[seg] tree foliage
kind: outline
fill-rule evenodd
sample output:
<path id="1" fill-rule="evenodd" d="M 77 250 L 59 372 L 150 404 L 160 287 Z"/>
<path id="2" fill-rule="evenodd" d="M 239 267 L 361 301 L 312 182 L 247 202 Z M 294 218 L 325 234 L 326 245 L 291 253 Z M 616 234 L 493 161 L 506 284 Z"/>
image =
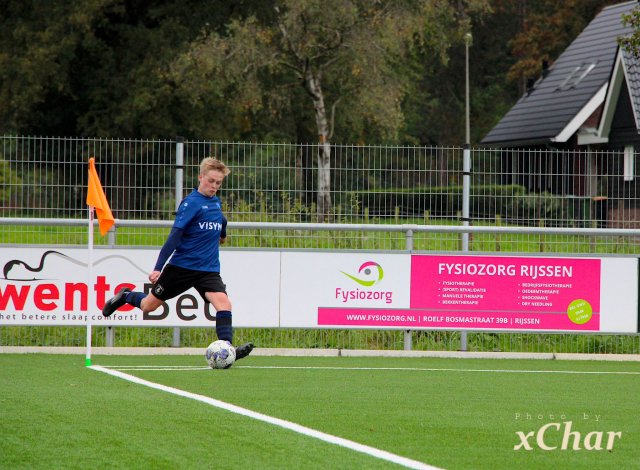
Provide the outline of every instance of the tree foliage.
<path id="1" fill-rule="evenodd" d="M 287 0 L 270 3 L 274 16 L 253 16 L 241 21 L 231 21 L 225 34 L 210 31 L 198 39 L 186 53 L 178 57 L 171 68 L 174 79 L 194 103 L 224 98 L 234 106 L 226 112 L 232 119 L 259 123 L 261 119 L 277 120 L 286 118 L 302 111 L 298 119 L 316 125 L 307 133 L 325 138 L 334 136 L 343 141 L 382 139 L 397 140 L 404 123 L 403 100 L 411 86 L 412 74 L 408 72 L 407 62 L 416 59 L 408 53 L 420 47 L 429 63 L 445 65 L 448 60 L 448 50 L 460 37 L 462 28 L 468 29 L 468 22 L 462 22 L 450 2 L 441 0 L 416 2 L 394 1 L 375 2 L 361 1 L 316 0 L 303 2 Z M 323 105 L 327 114 L 329 131 L 319 130 L 317 110 Z M 306 100 L 307 106 L 299 107 L 301 100 Z M 475 0 L 473 5 L 486 3 Z"/>
<path id="2" fill-rule="evenodd" d="M 171 138 L 176 135 L 197 139 L 227 139 L 319 141 L 317 104 L 309 84 L 320 84 L 327 122 L 325 138 L 343 142 L 460 145 L 464 138 L 464 114 L 465 32 L 474 35 L 470 53 L 472 143 L 480 140 L 523 92 L 526 79 L 539 76 L 543 59 L 551 63 L 602 7 L 620 0 L 414 0 L 302 0 L 218 0 L 214 3 L 195 0 L 70 0 L 63 2 L 35 0 L 0 0 L 0 132 L 46 135 L 85 135 L 107 137 Z"/>
<path id="3" fill-rule="evenodd" d="M 623 15 L 623 22 L 626 26 L 630 26 L 633 30 L 632 34 L 626 37 L 622 37 L 618 39 L 619 45 L 636 57 L 640 57 L 640 6 L 638 6 L 629 14 Z"/>
<path id="4" fill-rule="evenodd" d="M 227 111 L 229 116 L 251 122 L 256 117 L 276 119 L 294 111 L 303 113 L 301 118 L 315 124 L 311 132 L 320 144 L 318 156 L 317 206 L 319 218 L 326 221 L 330 213 L 331 139 L 337 134 L 342 141 L 364 138 L 396 141 L 404 124 L 403 101 L 411 85 L 411 76 L 405 64 L 414 58 L 409 52 L 419 47 L 433 63 L 446 64 L 451 42 L 470 28 L 466 10 L 457 12 L 447 0 L 426 0 L 418 1 L 390 0 L 375 2 L 364 0 L 280 0 L 272 2 L 273 16 L 252 16 L 231 22 L 225 33 L 205 32 L 186 53 L 177 58 L 172 69 L 174 79 L 190 97 L 193 104 L 211 97 L 235 104 Z M 473 0 L 466 3 L 480 11 L 487 8 L 483 0 Z M 306 105 L 293 105 L 304 97 Z"/>

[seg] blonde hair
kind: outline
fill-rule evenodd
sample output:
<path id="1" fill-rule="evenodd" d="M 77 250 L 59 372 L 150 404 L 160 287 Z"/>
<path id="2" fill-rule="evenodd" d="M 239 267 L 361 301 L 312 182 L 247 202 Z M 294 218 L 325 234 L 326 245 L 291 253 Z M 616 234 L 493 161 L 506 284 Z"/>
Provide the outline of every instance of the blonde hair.
<path id="1" fill-rule="evenodd" d="M 230 169 L 221 161 L 213 157 L 206 157 L 201 161 L 200 168 L 200 174 L 202 175 L 209 171 L 214 170 L 222 172 L 223 175 L 226 176 L 230 173 Z"/>

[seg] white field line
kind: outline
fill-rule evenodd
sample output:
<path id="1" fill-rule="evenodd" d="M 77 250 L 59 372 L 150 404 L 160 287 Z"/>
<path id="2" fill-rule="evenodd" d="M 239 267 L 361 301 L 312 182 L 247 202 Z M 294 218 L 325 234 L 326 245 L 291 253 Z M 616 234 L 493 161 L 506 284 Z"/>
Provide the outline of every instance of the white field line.
<path id="1" fill-rule="evenodd" d="M 640 375 L 640 371 L 586 371 L 564 370 L 530 370 L 508 369 L 473 369 L 439 368 L 375 367 L 342 367 L 320 366 L 234 366 L 234 369 L 302 369 L 307 370 L 316 369 L 321 370 L 370 371 L 380 370 L 381 371 L 417 371 L 440 372 L 465 372 L 498 373 L 564 374 L 579 375 Z M 136 370 L 210 370 L 210 367 L 196 366 L 164 366 L 139 365 L 135 366 L 100 366 L 106 369 L 116 369 L 121 371 Z"/>
<path id="2" fill-rule="evenodd" d="M 396 368 L 390 367 L 386 368 L 382 367 L 327 367 L 281 366 L 236 366 L 240 368 L 273 369 L 321 369 L 338 370 L 342 369 L 351 371 L 358 370 L 369 371 L 373 370 L 392 371 L 432 371 L 436 372 L 440 371 L 451 372 L 472 372 L 495 373 L 529 373 L 542 374 L 546 373 L 553 374 L 608 374 L 631 375 L 640 375 L 640 371 L 581 371 L 559 370 L 533 370 L 499 369 L 467 369 L 445 368 Z"/>
<path id="3" fill-rule="evenodd" d="M 90 366 L 90 368 L 134 383 L 202 402 L 212 406 L 296 432 L 303 435 L 318 439 L 325 442 L 343 447 L 403 466 L 407 468 L 425 470 L 441 470 L 437 467 L 431 466 L 424 463 L 394 454 L 389 452 L 325 433 L 288 421 L 270 416 L 205 396 L 196 394 L 149 381 L 115 370 L 99 366 Z"/>
<path id="4" fill-rule="evenodd" d="M 100 367 L 108 369 L 113 369 L 121 371 L 144 370 L 156 371 L 165 370 L 178 370 L 176 371 L 185 370 L 183 371 L 192 370 L 213 370 L 207 366 L 192 366 L 186 365 L 176 366 L 140 365 L 118 366 L 108 365 L 104 365 Z"/>

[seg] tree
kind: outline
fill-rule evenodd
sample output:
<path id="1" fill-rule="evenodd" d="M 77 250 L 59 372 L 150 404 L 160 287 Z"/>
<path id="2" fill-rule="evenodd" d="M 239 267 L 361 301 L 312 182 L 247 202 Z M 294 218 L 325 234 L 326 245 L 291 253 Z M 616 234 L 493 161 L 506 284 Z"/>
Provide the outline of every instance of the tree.
<path id="1" fill-rule="evenodd" d="M 632 12 L 623 16 L 623 24 L 632 28 L 633 32 L 629 36 L 618 38 L 619 45 L 636 57 L 640 57 L 640 6 L 637 6 Z"/>
<path id="2" fill-rule="evenodd" d="M 172 68 L 172 75 L 194 102 L 209 96 L 222 96 L 234 102 L 237 108 L 229 113 L 235 119 L 267 111 L 277 115 L 292 109 L 301 89 L 306 93 L 319 145 L 318 158 L 317 202 L 318 220 L 329 221 L 331 208 L 331 141 L 338 131 L 344 139 L 356 135 L 395 139 L 404 122 L 402 107 L 403 99 L 409 89 L 410 76 L 401 65 L 413 47 L 421 47 L 429 51 L 429 61 L 444 63 L 453 37 L 460 34 L 456 31 L 468 28 L 468 23 L 457 17 L 455 9 L 448 0 L 391 0 L 371 2 L 366 0 L 282 0 L 273 2 L 273 15 L 257 16 L 231 22 L 225 34 L 208 31 L 176 60 Z M 481 0 L 464 3 L 485 4 Z"/>
<path id="3" fill-rule="evenodd" d="M 504 76 L 511 63 L 503 45 L 517 32 L 510 22 L 511 17 L 504 14 L 495 0 L 487 3 L 475 2 L 458 2 L 455 9 L 455 18 L 450 16 L 440 19 L 441 23 L 451 22 L 450 47 L 445 61 L 434 61 L 431 56 L 431 47 L 413 47 L 411 60 L 405 64 L 411 77 L 409 91 L 406 95 L 403 105 L 405 124 L 402 136 L 403 141 L 411 144 L 460 146 L 465 140 L 465 76 L 466 68 L 464 35 L 469 31 L 473 37 L 469 51 L 471 131 L 471 142 L 478 142 L 494 121 L 494 114 L 500 116 L 508 107 L 501 104 L 506 101 L 509 107 L 516 98 L 505 84 Z M 452 27 L 455 22 L 461 25 L 457 28 Z"/>
<path id="4" fill-rule="evenodd" d="M 60 3 L 35 0 L 0 0 L 0 103 L 0 131 L 52 135 L 94 135 L 104 137 L 167 137 L 177 135 L 211 133 L 212 109 L 203 110 L 197 106 L 189 106 L 177 87 L 167 77 L 168 65 L 194 40 L 205 25 L 213 31 L 224 31 L 229 18 L 240 18 L 261 9 L 261 0 L 218 0 L 214 9 L 209 3 L 198 0 L 147 0 L 134 2 L 118 0 L 68 0 Z M 226 127 L 220 125 L 215 132 L 225 138 Z"/>
<path id="5" fill-rule="evenodd" d="M 55 106 L 56 101 L 51 99 L 54 94 L 59 102 L 69 102 L 73 100 L 73 93 L 70 87 L 70 79 L 77 45 L 91 37 L 91 23 L 106 2 L 98 0 L 89 0 L 85 2 L 39 2 L 14 0 L 1 2 L 2 13 L 0 21 L 0 102 L 4 103 L 0 110 L 0 128 L 4 131 L 31 131 L 45 117 L 55 123 L 69 116 L 63 106 Z M 53 110 L 44 108 L 49 105 Z"/>

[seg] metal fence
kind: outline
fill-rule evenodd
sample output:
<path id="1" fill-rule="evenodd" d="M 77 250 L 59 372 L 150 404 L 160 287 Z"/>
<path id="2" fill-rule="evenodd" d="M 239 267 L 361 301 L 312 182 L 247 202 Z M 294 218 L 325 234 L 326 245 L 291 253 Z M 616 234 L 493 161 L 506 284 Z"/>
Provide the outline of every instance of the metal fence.
<path id="1" fill-rule="evenodd" d="M 118 227 L 104 239 L 97 237 L 93 243 L 127 246 L 163 245 L 178 201 L 197 184 L 198 163 L 206 156 L 218 156 L 232 169 L 219 194 L 233 231 L 228 247 L 390 250 L 407 249 L 407 232 L 397 226 L 434 227 L 430 230 L 411 231 L 411 250 L 426 252 L 541 253 L 638 254 L 640 236 L 634 153 L 623 149 L 618 152 L 536 151 L 477 149 L 469 150 L 471 173 L 463 171 L 465 151 L 460 147 L 332 145 L 329 195 L 318 195 L 318 144 L 212 142 L 175 140 L 139 140 L 0 136 L 0 244 L 86 245 L 86 195 L 88 158 L 94 157 Z M 591 352 L 640 352 L 639 336 L 560 335 L 435 332 L 415 332 L 411 344 L 416 349 Z M 260 346 L 403 349 L 406 345 L 402 331 L 280 330 L 238 331 L 239 338 L 250 337 Z M 85 342 L 82 334 L 68 328 L 4 327 L 0 329 L 0 344 L 36 344 L 77 345 Z M 122 328 L 115 333 L 115 345 L 175 345 L 175 332 Z M 179 340 L 182 345 L 203 345 L 214 332 L 184 329 Z M 321 196 L 330 201 L 328 212 L 320 214 L 317 202 Z M 96 344 L 105 343 L 108 332 L 97 330 Z M 326 222 L 322 230 L 310 229 L 317 222 Z M 471 224 L 467 234 L 454 229 Z M 382 226 L 371 231 L 362 227 Z"/>

